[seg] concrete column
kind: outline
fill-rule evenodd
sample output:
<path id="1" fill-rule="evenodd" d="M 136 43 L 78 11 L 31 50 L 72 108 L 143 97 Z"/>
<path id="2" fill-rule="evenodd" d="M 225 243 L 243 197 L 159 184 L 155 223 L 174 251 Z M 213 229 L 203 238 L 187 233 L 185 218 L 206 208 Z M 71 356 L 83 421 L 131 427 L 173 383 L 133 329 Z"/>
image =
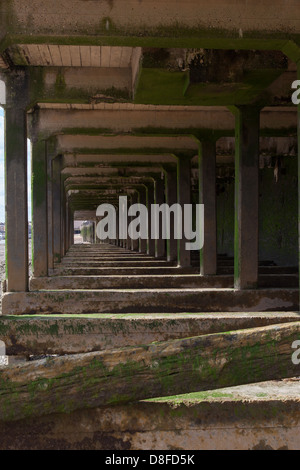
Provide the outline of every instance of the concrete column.
<path id="1" fill-rule="evenodd" d="M 64 230 L 63 234 L 64 240 L 64 254 L 66 254 L 68 250 L 68 227 L 69 229 L 68 220 L 69 216 L 68 211 L 68 205 L 67 200 L 65 195 L 64 213 Z"/>
<path id="2" fill-rule="evenodd" d="M 147 189 L 145 186 L 144 188 L 139 190 L 139 203 L 145 205 L 147 208 Z M 139 242 L 139 251 L 142 253 L 147 253 L 147 240 L 145 239 L 140 239 Z"/>
<path id="3" fill-rule="evenodd" d="M 164 179 L 156 179 L 155 182 L 155 204 L 157 204 L 161 205 L 165 203 L 165 184 Z M 162 221 L 160 221 L 160 228 L 159 239 L 155 240 L 155 257 L 160 258 L 161 258 L 165 257 L 166 253 L 166 240 L 162 238 Z"/>
<path id="4" fill-rule="evenodd" d="M 147 199 L 148 219 L 148 234 L 147 253 L 151 256 L 155 256 L 155 239 L 151 239 L 151 227 L 152 223 L 151 218 L 151 205 L 154 204 L 155 200 L 154 191 L 154 181 L 151 185 L 151 183 L 147 185 Z"/>
<path id="5" fill-rule="evenodd" d="M 199 157 L 199 203 L 204 205 L 204 245 L 200 252 L 200 271 L 201 275 L 215 275 L 217 271 L 217 234 L 216 211 L 216 145 L 215 141 L 203 141 L 201 144 L 201 149 Z"/>
<path id="6" fill-rule="evenodd" d="M 54 266 L 53 238 L 53 181 L 52 164 L 52 160 L 49 156 L 47 159 L 47 214 L 48 218 L 47 222 L 48 232 L 48 273 L 49 275 L 49 270 L 53 270 Z"/>
<path id="7" fill-rule="evenodd" d="M 32 143 L 32 199 L 33 231 L 33 272 L 35 277 L 43 277 L 48 275 L 48 224 L 47 179 L 47 161 L 46 142 L 38 138 L 35 138 Z"/>
<path id="8" fill-rule="evenodd" d="M 166 179 L 166 184 L 165 182 L 166 190 L 166 202 L 170 207 L 177 202 L 177 172 L 175 168 L 174 169 L 170 168 L 165 171 Z M 176 261 L 178 256 L 177 241 L 174 237 L 174 219 L 171 215 L 170 222 L 170 239 L 167 239 L 167 261 Z"/>
<path id="9" fill-rule="evenodd" d="M 234 274 L 235 288 L 242 289 L 257 288 L 258 278 L 258 204 L 259 190 L 258 186 L 259 180 L 259 139 L 260 111 L 257 107 L 243 106 L 236 110 L 236 119 L 235 184 L 235 234 L 234 257 Z"/>
<path id="10" fill-rule="evenodd" d="M 11 74 L 7 80 L 6 85 L 5 132 L 5 176 L 6 180 L 5 193 L 6 231 L 6 288 L 8 292 L 28 290 L 28 217 L 27 194 L 27 143 L 26 138 L 27 132 L 25 107 L 28 94 L 26 74 Z"/>
<path id="11" fill-rule="evenodd" d="M 68 204 L 67 202 L 66 213 L 66 224 L 65 239 L 65 243 L 66 253 L 69 249 L 69 238 L 70 220 L 70 213 Z"/>
<path id="12" fill-rule="evenodd" d="M 190 267 L 191 263 L 191 252 L 185 248 L 185 244 L 190 241 L 186 239 L 184 233 L 184 228 L 183 224 L 184 218 L 183 216 L 184 212 L 184 204 L 191 204 L 191 182 L 190 159 L 188 158 L 179 158 L 177 168 L 177 178 L 178 182 L 177 187 L 178 202 L 182 208 L 182 236 L 180 240 L 178 240 L 178 262 L 179 266 L 184 267 Z"/>
<path id="13" fill-rule="evenodd" d="M 72 211 L 69 205 L 68 206 L 68 250 L 74 243 L 74 219 Z"/>
<path id="14" fill-rule="evenodd" d="M 61 161 L 60 157 L 56 157 L 56 158 L 52 160 L 52 218 L 53 240 L 53 253 L 54 263 L 59 263 L 61 260 Z"/>
<path id="15" fill-rule="evenodd" d="M 65 256 L 66 251 L 65 244 L 65 231 L 66 219 L 65 221 L 66 216 L 66 212 L 65 208 L 66 200 L 64 189 L 64 185 L 63 183 L 64 179 L 61 175 L 61 223 L 61 257 Z"/>

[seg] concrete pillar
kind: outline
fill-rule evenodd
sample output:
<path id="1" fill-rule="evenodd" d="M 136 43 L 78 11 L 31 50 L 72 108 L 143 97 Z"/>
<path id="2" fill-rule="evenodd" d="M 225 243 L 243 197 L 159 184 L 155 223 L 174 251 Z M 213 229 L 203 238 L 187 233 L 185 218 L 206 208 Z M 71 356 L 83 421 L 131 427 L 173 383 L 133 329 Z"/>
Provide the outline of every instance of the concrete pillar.
<path id="1" fill-rule="evenodd" d="M 259 139 L 260 111 L 258 108 L 250 106 L 242 106 L 236 110 L 236 127 L 235 144 L 236 148 L 235 155 L 235 234 L 234 257 L 234 276 L 235 288 L 242 289 L 247 289 L 256 288 L 258 283 L 258 242 L 259 236 L 258 227 L 259 167 Z"/>
<path id="2" fill-rule="evenodd" d="M 32 194 L 33 236 L 33 272 L 35 277 L 43 277 L 48 275 L 48 224 L 47 179 L 47 161 L 46 142 L 38 138 L 34 138 L 32 144 Z"/>
<path id="3" fill-rule="evenodd" d="M 47 213 L 48 221 L 47 219 L 48 235 L 48 273 L 49 275 L 49 270 L 53 270 L 54 266 L 53 240 L 53 197 L 52 193 L 53 187 L 52 159 L 48 157 L 47 160 Z"/>
<path id="4" fill-rule="evenodd" d="M 52 218 L 53 240 L 53 253 L 54 263 L 59 263 L 61 260 L 61 158 L 57 157 L 51 161 L 52 163 Z"/>
<path id="5" fill-rule="evenodd" d="M 178 262 L 179 266 L 184 267 L 190 267 L 191 263 L 191 252 L 185 248 L 185 244 L 190 241 L 186 239 L 184 233 L 184 228 L 183 224 L 184 218 L 183 216 L 184 212 L 184 204 L 191 204 L 191 182 L 190 159 L 188 158 L 178 158 L 177 173 L 177 192 L 178 202 L 182 208 L 182 236 L 180 240 L 178 240 Z"/>
<path id="6" fill-rule="evenodd" d="M 151 256 L 155 256 L 155 239 L 151 239 L 151 227 L 152 223 L 151 216 L 151 205 L 154 204 L 155 200 L 154 191 L 154 182 L 151 184 L 150 182 L 147 186 L 147 199 L 148 219 L 148 234 L 147 253 Z"/>
<path id="7" fill-rule="evenodd" d="M 165 184 L 164 179 L 156 179 L 155 182 L 155 204 L 161 205 L 165 203 Z M 162 220 L 160 220 L 160 226 L 159 239 L 155 240 L 155 257 L 160 258 L 161 258 L 165 257 L 166 253 L 166 240 L 162 238 Z"/>
<path id="8" fill-rule="evenodd" d="M 69 229 L 68 220 L 69 215 L 68 212 L 68 205 L 66 196 L 65 195 L 64 213 L 64 230 L 63 234 L 64 240 L 64 254 L 66 254 L 68 250 L 68 227 Z"/>
<path id="9" fill-rule="evenodd" d="M 204 245 L 200 252 L 200 271 L 201 275 L 215 275 L 217 271 L 217 234 L 216 211 L 216 145 L 215 141 L 203 141 L 201 144 L 201 148 L 199 158 L 199 203 L 204 205 Z"/>
<path id="10" fill-rule="evenodd" d="M 27 134 L 26 115 L 25 111 L 28 94 L 28 88 L 27 79 L 25 73 L 9 75 L 6 84 L 5 132 L 5 172 L 6 184 L 5 188 L 6 236 L 6 279 L 7 283 L 6 288 L 8 292 L 28 290 L 28 217 L 27 194 L 27 143 L 26 138 Z"/>
<path id="11" fill-rule="evenodd" d="M 177 202 L 177 172 L 175 168 L 168 168 L 165 172 L 166 180 L 165 184 L 166 188 L 166 202 L 170 207 Z M 167 239 L 167 261 L 177 261 L 178 252 L 177 245 L 177 241 L 174 237 L 174 219 L 171 215 L 170 226 L 170 239 Z"/>
<path id="12" fill-rule="evenodd" d="M 69 249 L 69 238 L 70 220 L 70 213 L 68 204 L 67 202 L 66 215 L 66 226 L 65 239 L 65 243 L 66 253 Z"/>
<path id="13" fill-rule="evenodd" d="M 74 243 L 74 220 L 73 213 L 69 205 L 68 206 L 68 250 Z"/>
<path id="14" fill-rule="evenodd" d="M 65 244 L 65 231 L 66 219 L 65 221 L 66 215 L 66 209 L 65 211 L 66 205 L 65 207 L 66 202 L 66 198 L 64 190 L 64 186 L 63 182 L 64 180 L 62 176 L 61 177 L 61 257 L 65 256 L 66 251 Z"/>

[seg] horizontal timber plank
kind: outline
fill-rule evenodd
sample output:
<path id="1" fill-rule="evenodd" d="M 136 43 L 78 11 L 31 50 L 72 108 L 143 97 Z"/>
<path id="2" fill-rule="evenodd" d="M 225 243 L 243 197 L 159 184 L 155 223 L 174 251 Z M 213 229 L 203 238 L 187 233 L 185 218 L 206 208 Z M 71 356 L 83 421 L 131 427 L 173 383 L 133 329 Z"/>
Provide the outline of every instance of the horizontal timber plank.
<path id="1" fill-rule="evenodd" d="M 294 365 L 291 359 L 293 342 L 299 339 L 300 331 L 300 322 L 292 323 L 219 334 L 208 335 L 151 344 L 146 346 L 124 348 L 106 351 L 44 359 L 6 368 L 0 369 L 0 421 L 9 421 L 54 413 L 65 413 L 80 409 L 126 403 L 152 398 L 220 388 L 296 376 L 299 372 L 299 366 Z"/>

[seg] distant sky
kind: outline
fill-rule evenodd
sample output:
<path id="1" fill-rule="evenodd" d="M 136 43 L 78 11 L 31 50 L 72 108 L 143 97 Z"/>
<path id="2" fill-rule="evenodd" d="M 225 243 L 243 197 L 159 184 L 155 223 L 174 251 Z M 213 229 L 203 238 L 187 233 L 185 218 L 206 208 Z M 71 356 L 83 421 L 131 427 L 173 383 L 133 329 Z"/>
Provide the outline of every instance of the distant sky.
<path id="1" fill-rule="evenodd" d="M 5 222 L 5 193 L 4 164 L 4 113 L 3 108 L 0 107 L 0 222 Z M 30 142 L 28 139 L 28 196 L 29 220 L 31 220 L 31 186 L 30 182 L 31 178 L 31 157 L 30 146 Z"/>

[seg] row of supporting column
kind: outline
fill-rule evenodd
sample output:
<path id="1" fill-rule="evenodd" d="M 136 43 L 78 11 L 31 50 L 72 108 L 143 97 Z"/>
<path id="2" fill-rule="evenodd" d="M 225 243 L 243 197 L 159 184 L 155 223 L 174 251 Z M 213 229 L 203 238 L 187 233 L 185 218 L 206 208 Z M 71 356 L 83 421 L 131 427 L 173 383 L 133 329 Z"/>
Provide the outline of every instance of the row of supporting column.
<path id="1" fill-rule="evenodd" d="M 6 129 L 5 139 L 6 161 L 6 190 L 7 270 L 6 274 L 8 291 L 28 291 L 28 240 L 27 185 L 26 100 L 27 81 L 25 73 L 10 76 L 7 82 Z M 258 275 L 258 226 L 259 138 L 259 109 L 249 106 L 244 106 L 236 109 L 235 196 L 235 226 L 234 269 L 235 287 L 241 289 L 257 287 Z M 65 195 L 61 174 L 61 161 L 59 157 L 53 158 L 47 154 L 47 145 L 37 134 L 32 136 L 32 170 L 33 254 L 34 276 L 47 276 L 54 263 L 59 261 L 73 242 L 74 218 Z M 199 202 L 205 206 L 204 245 L 200 254 L 201 275 L 214 275 L 217 271 L 216 184 L 216 160 L 215 141 L 204 141 L 201 145 L 199 157 Z M 151 184 L 145 185 L 145 191 L 139 191 L 131 200 L 149 206 L 155 202 L 161 204 L 165 202 L 170 205 L 178 201 L 181 206 L 191 203 L 191 185 L 190 158 L 178 158 L 177 169 L 164 167 L 164 180 L 157 180 Z M 178 260 L 178 265 L 185 267 L 191 265 L 190 252 L 185 249 L 186 240 L 184 236 L 177 242 L 172 235 L 168 241 L 150 239 L 131 243 L 127 241 L 128 248 L 141 251 L 157 257 L 166 256 L 168 260 Z M 149 230 L 151 234 L 151 221 L 149 217 Z"/>

